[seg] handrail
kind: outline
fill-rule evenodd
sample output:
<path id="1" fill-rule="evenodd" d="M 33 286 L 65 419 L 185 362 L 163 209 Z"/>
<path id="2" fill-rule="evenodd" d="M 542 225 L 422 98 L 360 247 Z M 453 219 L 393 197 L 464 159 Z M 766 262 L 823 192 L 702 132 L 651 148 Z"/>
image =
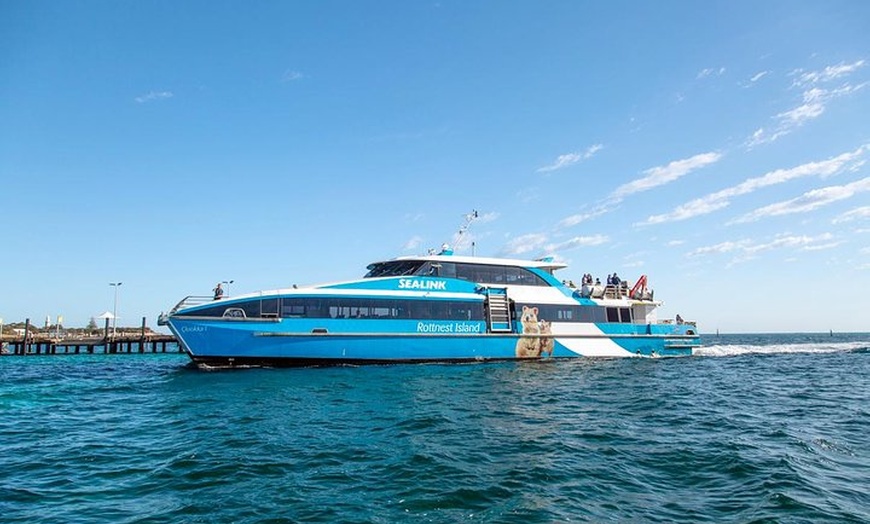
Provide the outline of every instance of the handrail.
<path id="1" fill-rule="evenodd" d="M 169 317 L 175 314 L 179 310 L 185 308 L 207 303 L 213 300 L 214 297 L 191 295 L 184 298 L 179 302 L 167 313 L 161 313 L 158 317 L 158 325 L 163 326 L 167 325 Z"/>
<path id="2" fill-rule="evenodd" d="M 182 299 L 169 313 L 169 315 L 173 315 L 175 313 L 179 310 L 189 307 L 200 305 L 213 301 L 213 297 L 209 296 L 203 296 L 191 295 Z"/>

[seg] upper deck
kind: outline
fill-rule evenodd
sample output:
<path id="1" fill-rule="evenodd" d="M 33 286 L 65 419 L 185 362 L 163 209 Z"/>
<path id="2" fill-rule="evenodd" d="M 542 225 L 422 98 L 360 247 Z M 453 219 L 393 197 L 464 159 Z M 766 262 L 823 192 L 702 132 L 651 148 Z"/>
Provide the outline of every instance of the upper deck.
<path id="1" fill-rule="evenodd" d="M 554 271 L 568 266 L 548 260 L 536 260 L 532 261 L 511 259 L 457 256 L 439 254 L 423 256 L 403 257 L 373 263 L 367 266 L 368 272 L 363 278 L 406 276 L 418 276 L 452 278 L 495 285 L 514 285 L 552 287 L 558 287 L 561 283 L 554 277 Z"/>

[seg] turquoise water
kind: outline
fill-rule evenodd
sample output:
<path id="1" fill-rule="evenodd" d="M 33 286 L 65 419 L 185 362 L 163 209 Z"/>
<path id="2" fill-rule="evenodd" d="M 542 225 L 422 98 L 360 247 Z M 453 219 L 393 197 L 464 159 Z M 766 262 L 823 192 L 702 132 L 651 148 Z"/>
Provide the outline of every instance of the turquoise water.
<path id="1" fill-rule="evenodd" d="M 4 522 L 242 522 L 692 522 L 870 522 L 870 335 L 824 335 L 708 335 L 699 357 L 675 359 L 628 359 L 458 365 L 409 365 L 338 368 L 200 371 L 179 354 L 0 357 L 0 519 Z"/>

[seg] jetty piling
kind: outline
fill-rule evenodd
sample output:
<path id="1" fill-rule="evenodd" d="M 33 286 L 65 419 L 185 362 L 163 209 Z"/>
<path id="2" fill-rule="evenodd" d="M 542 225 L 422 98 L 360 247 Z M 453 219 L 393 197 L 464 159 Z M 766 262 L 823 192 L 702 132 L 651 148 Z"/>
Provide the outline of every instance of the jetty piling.
<path id="1" fill-rule="evenodd" d="M 141 327 L 138 333 L 119 333 L 111 334 L 109 330 L 109 319 L 106 320 L 103 336 L 68 338 L 51 337 L 50 335 L 40 335 L 32 333 L 30 318 L 26 318 L 23 338 L 4 342 L 9 351 L 4 351 L 2 356 L 53 355 L 81 354 L 83 349 L 88 354 L 100 353 L 99 347 L 104 354 L 111 354 L 124 353 L 128 354 L 137 353 L 167 353 L 167 345 L 177 343 L 177 339 L 172 335 L 150 332 L 147 328 L 146 317 L 143 317 Z M 177 352 L 184 352 L 179 344 Z"/>

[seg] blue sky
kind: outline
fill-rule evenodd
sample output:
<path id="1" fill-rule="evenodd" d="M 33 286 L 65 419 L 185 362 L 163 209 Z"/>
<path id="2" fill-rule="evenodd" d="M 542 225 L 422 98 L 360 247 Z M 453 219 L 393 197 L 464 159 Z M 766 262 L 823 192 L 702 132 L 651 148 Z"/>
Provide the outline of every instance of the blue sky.
<path id="1" fill-rule="evenodd" d="M 870 317 L 860 303 L 870 284 L 870 2 L 856 1 L 477 2 L 267 2 L 0 2 L 0 191 L 2 195 L 3 262 L 0 266 L 0 315 L 7 323 L 63 315 L 65 326 L 79 326 L 113 306 L 113 282 L 120 281 L 118 312 L 121 325 L 155 324 L 156 316 L 188 294 L 209 294 L 217 281 L 233 279 L 230 294 L 359 277 L 371 261 L 424 252 L 451 240 L 467 212 L 481 213 L 457 251 L 476 254 L 532 258 L 551 254 L 571 265 L 558 276 L 578 280 L 586 271 L 602 278 L 614 271 L 631 280 L 645 273 L 664 304 L 659 316 L 696 319 L 704 332 L 870 331 Z"/>

